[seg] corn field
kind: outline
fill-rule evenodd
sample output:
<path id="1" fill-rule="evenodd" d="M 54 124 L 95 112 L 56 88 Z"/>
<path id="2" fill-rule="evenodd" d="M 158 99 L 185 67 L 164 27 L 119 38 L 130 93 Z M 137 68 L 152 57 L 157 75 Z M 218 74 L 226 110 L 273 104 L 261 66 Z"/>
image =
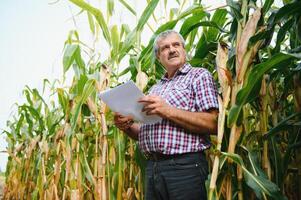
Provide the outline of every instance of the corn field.
<path id="1" fill-rule="evenodd" d="M 163 67 L 154 57 L 152 47 L 155 36 L 168 29 L 178 30 L 185 40 L 188 59 L 192 66 L 206 68 L 211 71 L 219 86 L 219 105 L 218 132 L 216 136 L 211 136 L 212 148 L 206 152 L 211 171 L 206 185 L 209 199 L 265 199 L 301 199 L 301 13 L 301 1 L 284 0 L 278 7 L 273 0 L 259 1 L 253 0 L 225 1 L 225 5 L 215 8 L 204 7 L 200 1 L 177 0 L 173 1 L 148 0 L 141 14 L 137 13 L 130 1 L 120 0 L 106 0 L 106 8 L 101 9 L 85 0 L 69 0 L 69 4 L 78 8 L 79 13 L 72 18 L 76 21 L 78 16 L 86 18 L 89 24 L 89 32 L 93 38 L 92 45 L 82 40 L 79 30 L 71 30 L 65 43 L 62 61 L 64 74 L 73 74 L 72 82 L 68 86 L 62 81 L 44 81 L 44 86 L 52 93 L 49 98 L 37 89 L 26 87 L 23 92 L 26 103 L 19 105 L 17 114 L 7 121 L 6 135 L 8 144 L 7 151 L 9 155 L 6 171 L 6 182 L 4 199 L 138 199 L 144 199 L 144 178 L 145 158 L 140 152 L 137 144 L 114 126 L 112 112 L 98 97 L 98 93 L 130 79 L 134 81 L 140 89 L 146 92 L 165 72 Z M 135 23 L 114 23 L 114 10 L 117 4 L 122 7 L 123 11 L 137 19 Z M 109 48 L 106 56 L 96 48 L 100 42 Z M 145 34 L 151 34 L 145 42 L 142 38 Z"/>

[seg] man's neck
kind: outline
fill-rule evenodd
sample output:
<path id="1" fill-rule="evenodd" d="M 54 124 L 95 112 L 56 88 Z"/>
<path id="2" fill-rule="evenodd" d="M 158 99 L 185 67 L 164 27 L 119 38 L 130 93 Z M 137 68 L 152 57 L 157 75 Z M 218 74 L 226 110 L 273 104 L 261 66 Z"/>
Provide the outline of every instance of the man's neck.
<path id="1" fill-rule="evenodd" d="M 183 65 L 176 67 L 168 69 L 170 70 L 166 69 L 167 71 L 167 73 L 165 77 L 168 79 L 172 79 L 180 68 L 184 66 L 184 63 Z"/>

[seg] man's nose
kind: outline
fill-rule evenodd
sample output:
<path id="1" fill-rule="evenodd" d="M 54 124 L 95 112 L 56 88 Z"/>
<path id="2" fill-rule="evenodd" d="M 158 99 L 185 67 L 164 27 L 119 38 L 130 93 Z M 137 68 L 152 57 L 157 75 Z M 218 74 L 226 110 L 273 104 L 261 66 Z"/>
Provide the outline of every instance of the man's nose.
<path id="1" fill-rule="evenodd" d="M 174 47 L 172 45 L 169 50 L 171 52 L 169 53 L 174 53 L 176 51 Z"/>

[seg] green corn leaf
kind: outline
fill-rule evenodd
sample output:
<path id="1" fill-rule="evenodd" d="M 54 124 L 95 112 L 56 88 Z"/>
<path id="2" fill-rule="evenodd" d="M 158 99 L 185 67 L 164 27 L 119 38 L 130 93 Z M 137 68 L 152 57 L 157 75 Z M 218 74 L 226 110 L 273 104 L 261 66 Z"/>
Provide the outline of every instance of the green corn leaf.
<path id="1" fill-rule="evenodd" d="M 208 16 L 208 13 L 207 13 L 203 11 L 199 12 L 194 15 L 191 15 L 193 16 L 187 18 L 182 25 L 180 30 L 179 32 L 185 39 L 186 37 L 191 30 L 191 28 L 190 27 L 194 26 L 199 23 L 201 19 L 202 19 L 206 16 Z M 190 28 L 190 31 L 187 30 L 189 30 Z"/>
<path id="2" fill-rule="evenodd" d="M 111 40 L 108 27 L 104 19 L 103 15 L 101 11 L 94 7 L 82 0 L 68 0 L 78 6 L 84 10 L 85 10 L 89 12 L 93 15 L 100 26 L 102 30 L 104 38 L 108 42 L 110 46 L 111 44 Z"/>
<path id="3" fill-rule="evenodd" d="M 82 148 L 82 150 L 80 154 L 81 159 L 83 166 L 84 169 L 83 172 L 85 176 L 90 183 L 91 185 L 96 186 L 93 184 L 95 184 L 93 175 L 88 162 L 87 159 L 87 155 L 86 157 L 85 152 Z"/>
<path id="4" fill-rule="evenodd" d="M 127 68 L 122 71 L 122 72 L 118 74 L 118 77 L 120 77 L 128 73 L 131 69 L 131 67 L 127 67 Z"/>
<path id="5" fill-rule="evenodd" d="M 119 50 L 119 36 L 118 29 L 117 25 L 114 25 L 111 29 L 112 46 L 112 50 L 114 57 L 116 56 Z"/>
<path id="6" fill-rule="evenodd" d="M 191 14 L 195 14 L 200 12 L 204 12 L 202 11 L 204 10 L 202 6 L 197 5 L 193 5 L 189 7 L 178 16 L 177 20 L 178 20 L 182 19 Z"/>
<path id="7" fill-rule="evenodd" d="M 293 19 L 289 20 L 279 29 L 277 36 L 276 45 L 274 49 L 273 48 L 274 53 L 279 52 L 280 50 L 280 46 L 285 38 L 285 36 L 289 30 L 293 25 L 294 21 Z"/>
<path id="8" fill-rule="evenodd" d="M 279 53 L 275 55 L 270 59 L 265 62 L 256 65 L 251 71 L 248 77 L 248 79 L 246 85 L 238 92 L 236 101 L 236 105 L 234 105 L 231 109 L 229 113 L 228 120 L 228 125 L 229 127 L 236 123 L 239 115 L 241 111 L 242 107 L 250 98 L 250 96 L 255 95 L 256 97 L 256 94 L 251 93 L 254 92 L 254 87 L 258 84 L 256 83 L 261 82 L 262 77 L 265 73 L 274 68 L 275 69 L 287 66 L 288 64 L 292 62 L 295 58 L 290 55 L 281 53 Z"/>
<path id="9" fill-rule="evenodd" d="M 121 49 L 119 53 L 118 62 L 118 64 L 121 60 L 132 47 L 136 40 L 138 34 L 142 31 L 143 27 L 146 23 L 158 4 L 159 0 L 152 0 L 147 6 L 144 10 L 139 20 L 137 25 L 134 30 L 133 30 L 128 34 L 127 35 L 123 43 Z"/>
<path id="10" fill-rule="evenodd" d="M 69 101 L 69 100 L 68 96 L 65 95 L 65 91 L 61 88 L 57 88 L 57 93 L 59 102 L 64 112 L 64 114 L 66 114 L 67 108 Z"/>
<path id="11" fill-rule="evenodd" d="M 37 89 L 34 88 L 32 91 L 32 93 L 35 99 L 38 99 L 43 103 L 46 108 L 48 108 L 48 106 L 44 99 L 42 97 L 39 93 Z"/>
<path id="12" fill-rule="evenodd" d="M 31 99 L 31 97 L 29 91 L 32 90 L 28 87 L 26 87 L 30 89 L 28 90 L 29 89 L 24 89 L 23 92 L 23 94 L 25 94 L 27 102 L 28 102 L 32 107 L 33 103 Z"/>
<path id="13" fill-rule="evenodd" d="M 63 63 L 64 73 L 66 73 L 70 67 L 73 62 L 75 58 L 74 56 L 76 52 L 79 47 L 77 44 L 67 44 L 65 48 L 64 54 L 63 57 Z"/>
<path id="14" fill-rule="evenodd" d="M 191 31 L 188 37 L 188 42 L 186 42 L 186 46 L 185 48 L 187 52 L 190 52 L 192 47 L 193 47 L 194 42 L 197 37 L 198 30 L 194 29 L 196 30 Z"/>
<path id="15" fill-rule="evenodd" d="M 28 134 L 32 137 L 33 137 L 33 133 L 32 135 L 33 129 L 32 131 L 33 127 L 33 120 L 32 122 L 31 117 L 27 111 L 25 111 L 25 118 L 28 125 Z"/>
<path id="16" fill-rule="evenodd" d="M 169 21 L 172 21 L 176 15 L 178 11 L 178 9 L 176 8 L 172 8 L 171 10 L 170 8 L 169 17 Z"/>
<path id="17" fill-rule="evenodd" d="M 44 124 L 43 119 L 40 115 L 40 114 L 35 108 L 31 106 L 24 105 L 20 107 L 24 110 L 28 110 L 32 117 L 37 121 L 38 121 L 39 125 L 39 129 L 40 127 L 39 131 L 41 133 L 44 129 Z"/>
<path id="18" fill-rule="evenodd" d="M 301 41 L 301 16 L 299 16 L 299 19 L 297 21 L 297 30 L 296 28 L 298 38 L 300 43 Z"/>
<path id="19" fill-rule="evenodd" d="M 51 137 L 55 132 L 56 127 L 59 126 L 60 122 L 64 119 L 64 116 L 63 116 L 56 121 L 53 121 L 50 125 L 52 126 L 49 127 L 47 137 Z"/>
<path id="20" fill-rule="evenodd" d="M 284 172 L 282 162 L 283 164 L 283 161 L 281 155 L 280 149 L 276 142 L 275 138 L 274 137 L 269 140 L 269 144 L 271 144 L 272 150 L 271 158 L 273 165 L 275 169 L 275 173 L 274 174 L 275 178 L 275 182 L 280 188 L 282 184 L 282 178 L 285 173 Z"/>
<path id="21" fill-rule="evenodd" d="M 132 47 L 134 44 L 137 37 L 137 32 L 138 31 L 134 30 L 132 31 L 128 34 L 127 35 L 123 43 L 122 44 L 120 52 L 119 53 L 118 62 L 119 64 L 122 59 Z"/>
<path id="22" fill-rule="evenodd" d="M 225 32 L 226 32 L 222 27 L 223 27 L 227 19 L 227 10 L 225 9 L 217 9 L 213 15 L 210 21 L 211 21 L 211 23 L 209 27 L 207 34 L 206 32 L 207 37 L 207 41 L 215 41 L 220 33 L 220 31 Z"/>
<path id="23" fill-rule="evenodd" d="M 220 33 L 218 29 L 210 27 L 208 30 L 208 32 L 204 32 L 201 37 L 198 43 L 197 44 L 195 54 L 193 58 L 196 59 L 201 59 L 205 57 L 209 52 L 209 51 L 213 51 L 218 48 L 217 47 L 216 40 L 218 36 Z M 216 10 L 210 21 L 213 24 L 215 24 L 220 27 L 223 26 L 226 21 L 226 19 L 227 11 L 224 9 L 219 9 L 217 10 Z"/>
<path id="24" fill-rule="evenodd" d="M 124 0 L 119 0 L 119 2 L 125 6 L 132 14 L 136 16 L 137 15 L 135 10 Z"/>
<path id="25" fill-rule="evenodd" d="M 267 13 L 271 6 L 274 2 L 274 0 L 266 0 L 262 9 L 262 11 L 265 15 Z"/>
<path id="26" fill-rule="evenodd" d="M 280 22 L 283 18 L 287 18 L 292 15 L 299 13 L 300 13 L 301 7 L 301 1 L 296 1 L 296 2 L 288 4 L 287 4 L 279 9 L 274 18 L 273 23 L 274 24 L 276 24 Z"/>
<path id="27" fill-rule="evenodd" d="M 257 198 L 262 199 L 262 192 L 275 199 L 280 200 L 285 200 L 286 198 L 282 195 L 280 190 L 278 186 L 269 180 L 260 176 L 257 176 L 251 173 L 247 170 L 244 168 L 243 167 L 245 180 L 247 185 L 252 188 L 255 193 L 257 197 Z"/>
<path id="28" fill-rule="evenodd" d="M 90 12 L 87 12 L 88 20 L 90 29 L 93 34 L 95 34 L 95 23 L 93 17 Z"/>
<path id="29" fill-rule="evenodd" d="M 144 10 L 141 16 L 135 29 L 138 31 L 141 31 L 144 25 L 145 25 L 149 18 L 151 16 L 155 9 L 159 1 L 160 0 L 151 0 L 151 1 Z"/>
<path id="30" fill-rule="evenodd" d="M 201 26 L 209 27 L 213 27 L 221 32 L 228 32 L 222 28 L 216 23 L 212 21 L 203 21 L 198 23 L 197 23 L 191 26 L 183 32 L 183 36 L 186 40 L 187 35 L 193 30 Z M 215 34 L 211 34 L 213 32 L 210 32 L 211 37 L 212 36 Z M 209 31 L 208 32 L 209 34 Z"/>
<path id="31" fill-rule="evenodd" d="M 77 95 L 77 96 L 82 94 L 84 92 L 84 88 L 87 81 L 88 81 L 88 77 L 86 75 L 82 74 L 76 85 L 76 88 L 75 95 Z"/>
<path id="32" fill-rule="evenodd" d="M 80 96 L 79 103 L 78 101 L 75 107 L 74 112 L 74 113 L 71 119 L 71 124 L 72 134 L 73 134 L 76 127 L 76 125 L 79 115 L 80 115 L 82 106 L 85 101 L 86 103 L 87 98 L 94 92 L 95 92 L 95 80 L 91 80 L 93 79 L 86 81 L 82 94 Z"/>
<path id="33" fill-rule="evenodd" d="M 227 4 L 231 9 L 230 10 L 230 14 L 235 18 L 237 22 L 241 22 L 240 21 L 243 17 L 240 11 L 240 9 L 241 9 L 239 4 L 238 3 L 233 1 L 234 0 L 226 0 Z"/>
<path id="34" fill-rule="evenodd" d="M 281 194 L 280 190 L 277 185 L 267 179 L 263 177 L 252 174 L 245 166 L 241 157 L 237 154 L 228 153 L 222 152 L 222 155 L 232 159 L 236 164 L 240 165 L 244 173 L 244 178 L 247 185 L 252 188 L 258 198 L 261 199 L 262 197 L 262 192 L 273 198 L 281 200 L 287 199 Z"/>
<path id="35" fill-rule="evenodd" d="M 107 0 L 107 11 L 110 17 L 111 15 L 112 17 L 112 15 L 114 11 L 114 0 Z"/>
<path id="36" fill-rule="evenodd" d="M 260 32 L 256 34 L 250 38 L 249 43 L 249 44 L 247 45 L 252 46 L 257 42 L 261 40 L 271 38 L 273 36 L 274 30 L 275 29 L 270 29 L 262 32 Z"/>
<path id="37" fill-rule="evenodd" d="M 294 124 L 294 121 L 291 120 L 297 117 L 300 117 L 301 116 L 301 112 L 297 112 L 299 113 L 295 113 L 291 115 L 284 119 L 266 133 L 263 138 L 266 139 L 268 139 L 272 137 L 277 133 L 283 130 L 286 130 Z"/>
<path id="38" fill-rule="evenodd" d="M 17 122 L 15 132 L 18 134 L 20 134 L 20 129 L 23 123 L 24 119 L 24 115 L 22 113 L 18 121 Z"/>
<path id="39" fill-rule="evenodd" d="M 126 24 L 122 24 L 121 26 L 120 39 L 124 36 L 122 35 L 128 35 L 126 34 L 130 33 L 130 29 L 128 25 Z"/>

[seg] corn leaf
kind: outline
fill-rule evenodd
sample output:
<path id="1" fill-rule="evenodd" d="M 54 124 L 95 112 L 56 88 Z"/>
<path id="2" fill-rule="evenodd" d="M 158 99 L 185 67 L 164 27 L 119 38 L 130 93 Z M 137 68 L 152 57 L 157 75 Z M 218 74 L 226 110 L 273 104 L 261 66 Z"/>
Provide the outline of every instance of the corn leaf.
<path id="1" fill-rule="evenodd" d="M 73 62 L 75 58 L 74 56 L 76 52 L 79 47 L 77 44 L 67 44 L 65 48 L 64 54 L 63 57 L 63 63 L 64 73 L 66 73 L 70 67 Z"/>
<path id="2" fill-rule="evenodd" d="M 263 14 L 266 14 L 268 10 L 269 10 L 271 6 L 274 2 L 274 0 L 266 0 L 262 9 Z"/>
<path id="3" fill-rule="evenodd" d="M 238 2 L 234 2 L 233 0 L 226 0 L 227 4 L 230 8 L 230 14 L 235 18 L 237 22 L 241 22 L 240 21 L 243 17 L 240 11 L 240 6 Z"/>
<path id="4" fill-rule="evenodd" d="M 214 50 L 217 49 L 217 43 L 214 41 L 216 40 L 219 33 L 218 29 L 214 28 L 210 27 L 212 28 L 209 28 L 210 32 L 208 30 L 208 33 L 204 32 L 201 37 L 198 43 L 197 44 L 195 54 L 193 58 L 194 59 L 201 59 L 205 57 L 209 52 Z M 219 10 L 216 10 L 210 21 L 213 23 L 215 23 L 219 26 L 223 26 L 223 25 L 226 21 L 226 14 L 227 14 L 226 10 L 222 9 L 217 9 Z"/>
<path id="5" fill-rule="evenodd" d="M 74 113 L 71 119 L 71 134 L 73 134 L 76 127 L 76 124 L 79 116 L 81 112 L 81 109 L 83 104 L 92 93 L 95 92 L 95 86 L 94 88 L 95 80 L 90 79 L 92 80 L 88 80 L 85 84 L 82 94 L 81 94 L 79 102 L 76 105 L 74 111 Z"/>
<path id="6" fill-rule="evenodd" d="M 119 0 L 119 2 L 127 8 L 132 14 L 136 16 L 136 11 L 124 0 Z"/>
<path id="7" fill-rule="evenodd" d="M 292 121 L 292 119 L 297 118 L 301 116 L 301 113 L 299 112 L 297 113 L 295 113 L 291 115 L 284 119 L 266 133 L 263 138 L 266 139 L 268 139 L 274 136 L 275 136 L 275 134 L 283 130 L 286 130 L 293 125 L 294 125 L 295 122 L 298 122 L 296 121 Z"/>
<path id="8" fill-rule="evenodd" d="M 59 102 L 63 110 L 64 114 L 66 114 L 67 108 L 69 101 L 69 99 L 67 95 L 65 95 L 65 91 L 61 88 L 57 88 L 57 93 Z"/>
<path id="9" fill-rule="evenodd" d="M 181 35 L 182 35 L 185 40 L 187 36 L 190 31 L 191 31 L 191 27 L 194 26 L 199 23 L 201 19 L 202 19 L 206 16 L 208 16 L 208 13 L 204 12 L 205 11 L 201 11 L 197 13 L 186 19 L 182 25 L 180 31 L 179 31 Z"/>
<path id="10" fill-rule="evenodd" d="M 90 12 L 87 12 L 88 20 L 90 29 L 93 34 L 95 34 L 95 23 L 93 17 Z"/>
<path id="11" fill-rule="evenodd" d="M 114 25 L 111 29 L 112 46 L 113 57 L 115 57 L 117 54 L 119 50 L 119 36 L 118 29 L 117 25 Z"/>
<path id="12" fill-rule="evenodd" d="M 297 13 L 300 13 L 301 7 L 301 1 L 295 1 L 297 2 L 287 4 L 279 9 L 274 18 L 273 23 L 273 24 L 277 24 L 278 23 L 282 20 L 284 19 L 282 18 L 288 18 L 288 17 Z"/>
<path id="13" fill-rule="evenodd" d="M 151 1 L 144 10 L 141 16 L 135 29 L 138 31 L 141 31 L 144 25 L 145 25 L 149 18 L 151 16 L 155 9 L 159 1 L 160 0 L 151 0 Z"/>
<path id="14" fill-rule="evenodd" d="M 114 0 L 107 0 L 107 11 L 110 17 L 111 15 L 112 17 L 112 15 L 114 11 Z"/>
<path id="15" fill-rule="evenodd" d="M 207 34 L 206 32 L 207 37 L 207 41 L 216 41 L 217 36 L 220 34 L 220 31 L 224 32 L 228 32 L 222 28 L 224 25 L 227 19 L 227 10 L 225 9 L 217 9 L 214 13 L 210 21 L 212 21 L 209 23 L 211 23 L 209 27 Z"/>
<path id="16" fill-rule="evenodd" d="M 274 49 L 273 50 L 274 53 L 276 53 L 280 51 L 280 46 L 283 41 L 285 38 L 285 36 L 289 30 L 290 30 L 293 25 L 294 21 L 295 20 L 291 19 L 287 21 L 279 30 L 277 36 L 276 44 Z"/>
<path id="17" fill-rule="evenodd" d="M 94 7 L 82 0 L 68 0 L 70 1 L 84 10 L 88 11 L 89 12 L 93 15 L 100 26 L 102 30 L 103 34 L 104 37 L 109 44 L 109 45 L 111 44 L 111 40 L 108 27 L 104 19 L 103 15 L 101 11 Z"/>
<path id="18" fill-rule="evenodd" d="M 241 110 L 243 105 L 248 102 L 250 98 L 258 95 L 258 91 L 254 91 L 254 87 L 256 86 L 258 82 L 261 82 L 262 77 L 265 73 L 274 68 L 275 69 L 287 66 L 288 64 L 292 62 L 295 58 L 290 55 L 281 53 L 278 53 L 270 59 L 265 62 L 256 65 L 251 71 L 248 77 L 248 79 L 246 85 L 238 92 L 237 96 L 236 103 L 231 109 L 229 113 L 228 122 L 228 126 L 232 126 L 235 122 L 236 123 Z"/>
<path id="19" fill-rule="evenodd" d="M 229 158 L 239 165 L 240 165 L 243 170 L 244 174 L 245 181 L 248 186 L 252 188 L 258 198 L 260 199 L 262 198 L 261 194 L 262 192 L 276 199 L 282 200 L 287 199 L 281 194 L 280 190 L 277 185 L 267 179 L 263 177 L 252 174 L 245 166 L 241 157 L 237 154 L 228 153 L 222 152 L 222 156 L 223 155 Z"/>

